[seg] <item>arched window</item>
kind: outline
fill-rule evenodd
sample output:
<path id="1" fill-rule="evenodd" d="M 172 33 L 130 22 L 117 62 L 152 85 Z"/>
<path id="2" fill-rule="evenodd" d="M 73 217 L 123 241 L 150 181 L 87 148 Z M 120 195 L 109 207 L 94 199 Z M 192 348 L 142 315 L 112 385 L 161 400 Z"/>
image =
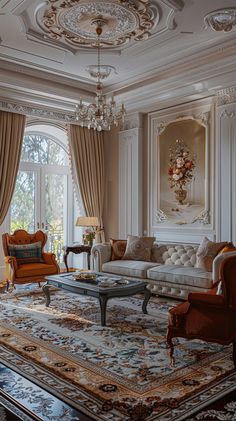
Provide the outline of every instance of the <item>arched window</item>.
<path id="1" fill-rule="evenodd" d="M 18 228 L 22 228 L 32 233 L 38 229 L 42 229 L 47 232 L 48 236 L 47 248 L 56 254 L 58 261 L 62 263 L 63 257 L 63 246 L 72 240 L 72 228 L 74 204 L 72 188 L 72 182 L 69 167 L 69 161 L 66 143 L 66 134 L 63 130 L 51 126 L 40 125 L 36 126 L 28 126 L 26 129 L 22 149 L 20 165 L 10 211 L 10 228 L 11 232 Z"/>

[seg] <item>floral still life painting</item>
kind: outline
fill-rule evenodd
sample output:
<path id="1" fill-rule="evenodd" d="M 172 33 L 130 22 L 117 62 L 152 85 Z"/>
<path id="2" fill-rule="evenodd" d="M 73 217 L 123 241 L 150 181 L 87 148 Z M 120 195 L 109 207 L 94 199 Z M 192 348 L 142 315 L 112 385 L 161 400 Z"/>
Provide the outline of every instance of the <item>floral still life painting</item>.
<path id="1" fill-rule="evenodd" d="M 176 139 L 174 147 L 170 147 L 170 156 L 168 172 L 168 178 L 171 189 L 176 188 L 174 189 L 176 199 L 179 204 L 182 205 L 187 196 L 187 190 L 182 188 L 191 182 L 194 176 L 195 162 L 195 157 L 191 153 L 188 148 L 182 140 Z"/>

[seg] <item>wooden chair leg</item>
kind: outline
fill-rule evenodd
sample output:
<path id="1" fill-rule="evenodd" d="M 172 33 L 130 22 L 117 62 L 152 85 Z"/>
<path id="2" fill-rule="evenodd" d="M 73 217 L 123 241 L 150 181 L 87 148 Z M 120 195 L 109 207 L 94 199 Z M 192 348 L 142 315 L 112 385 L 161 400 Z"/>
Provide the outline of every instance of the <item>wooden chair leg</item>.
<path id="1" fill-rule="evenodd" d="M 233 344 L 233 360 L 235 368 L 236 368 L 236 341 L 234 341 Z"/>
<path id="2" fill-rule="evenodd" d="M 168 328 L 167 335 L 166 339 L 167 343 L 167 344 L 170 350 L 169 353 L 171 362 L 171 366 L 174 366 L 175 364 L 175 360 L 173 355 L 174 353 L 174 345 L 172 341 L 172 337 L 171 332 Z"/>

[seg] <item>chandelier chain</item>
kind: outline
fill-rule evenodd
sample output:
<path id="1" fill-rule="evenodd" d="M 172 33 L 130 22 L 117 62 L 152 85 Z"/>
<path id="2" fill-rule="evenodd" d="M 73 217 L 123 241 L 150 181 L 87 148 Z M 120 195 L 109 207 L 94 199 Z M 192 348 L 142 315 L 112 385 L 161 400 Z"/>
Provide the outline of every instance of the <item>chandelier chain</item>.
<path id="1" fill-rule="evenodd" d="M 87 125 L 88 129 L 92 128 L 99 131 L 104 130 L 110 130 L 112 125 L 118 126 L 120 122 L 124 122 L 126 111 L 123 103 L 119 110 L 116 109 L 116 104 L 113 95 L 109 103 L 106 100 L 106 98 L 102 91 L 103 87 L 101 80 L 101 40 L 102 28 L 106 22 L 101 15 L 96 18 L 92 20 L 91 24 L 96 24 L 96 28 L 97 40 L 96 44 L 97 50 L 97 81 L 95 103 L 87 105 L 83 103 L 82 99 L 80 99 L 80 103 L 76 106 L 76 119 L 81 126 Z"/>

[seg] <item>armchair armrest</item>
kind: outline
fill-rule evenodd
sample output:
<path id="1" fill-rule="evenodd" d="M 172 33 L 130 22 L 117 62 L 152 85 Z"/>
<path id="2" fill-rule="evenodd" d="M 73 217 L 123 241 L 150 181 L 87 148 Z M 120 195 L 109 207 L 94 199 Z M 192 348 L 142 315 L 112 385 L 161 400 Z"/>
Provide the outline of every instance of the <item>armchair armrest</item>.
<path id="1" fill-rule="evenodd" d="M 47 264 L 56 266 L 58 270 L 59 273 L 60 269 L 57 263 L 55 254 L 53 253 L 47 252 L 43 252 L 42 255 L 42 257 L 45 263 Z"/>
<path id="2" fill-rule="evenodd" d="M 101 244 L 96 244 L 92 247 L 91 254 L 91 268 L 94 270 L 99 272 L 102 271 L 102 264 L 111 260 L 111 247 L 110 243 L 103 243 Z"/>
<path id="3" fill-rule="evenodd" d="M 12 256 L 5 256 L 5 264 L 7 265 L 11 265 L 9 266 L 13 269 L 12 270 L 16 271 L 18 267 L 18 266 L 17 262 L 16 257 Z"/>
<path id="4" fill-rule="evenodd" d="M 5 256 L 5 260 L 6 274 L 7 283 L 9 284 L 9 282 L 13 280 L 14 276 L 15 273 L 18 267 L 17 261 L 15 257 L 11 256 Z"/>
<path id="5" fill-rule="evenodd" d="M 220 295 L 215 295 L 207 293 L 190 293 L 188 296 L 188 300 L 191 305 L 202 306 L 206 305 L 209 306 L 221 307 L 225 305 L 225 300 L 224 296 Z"/>

